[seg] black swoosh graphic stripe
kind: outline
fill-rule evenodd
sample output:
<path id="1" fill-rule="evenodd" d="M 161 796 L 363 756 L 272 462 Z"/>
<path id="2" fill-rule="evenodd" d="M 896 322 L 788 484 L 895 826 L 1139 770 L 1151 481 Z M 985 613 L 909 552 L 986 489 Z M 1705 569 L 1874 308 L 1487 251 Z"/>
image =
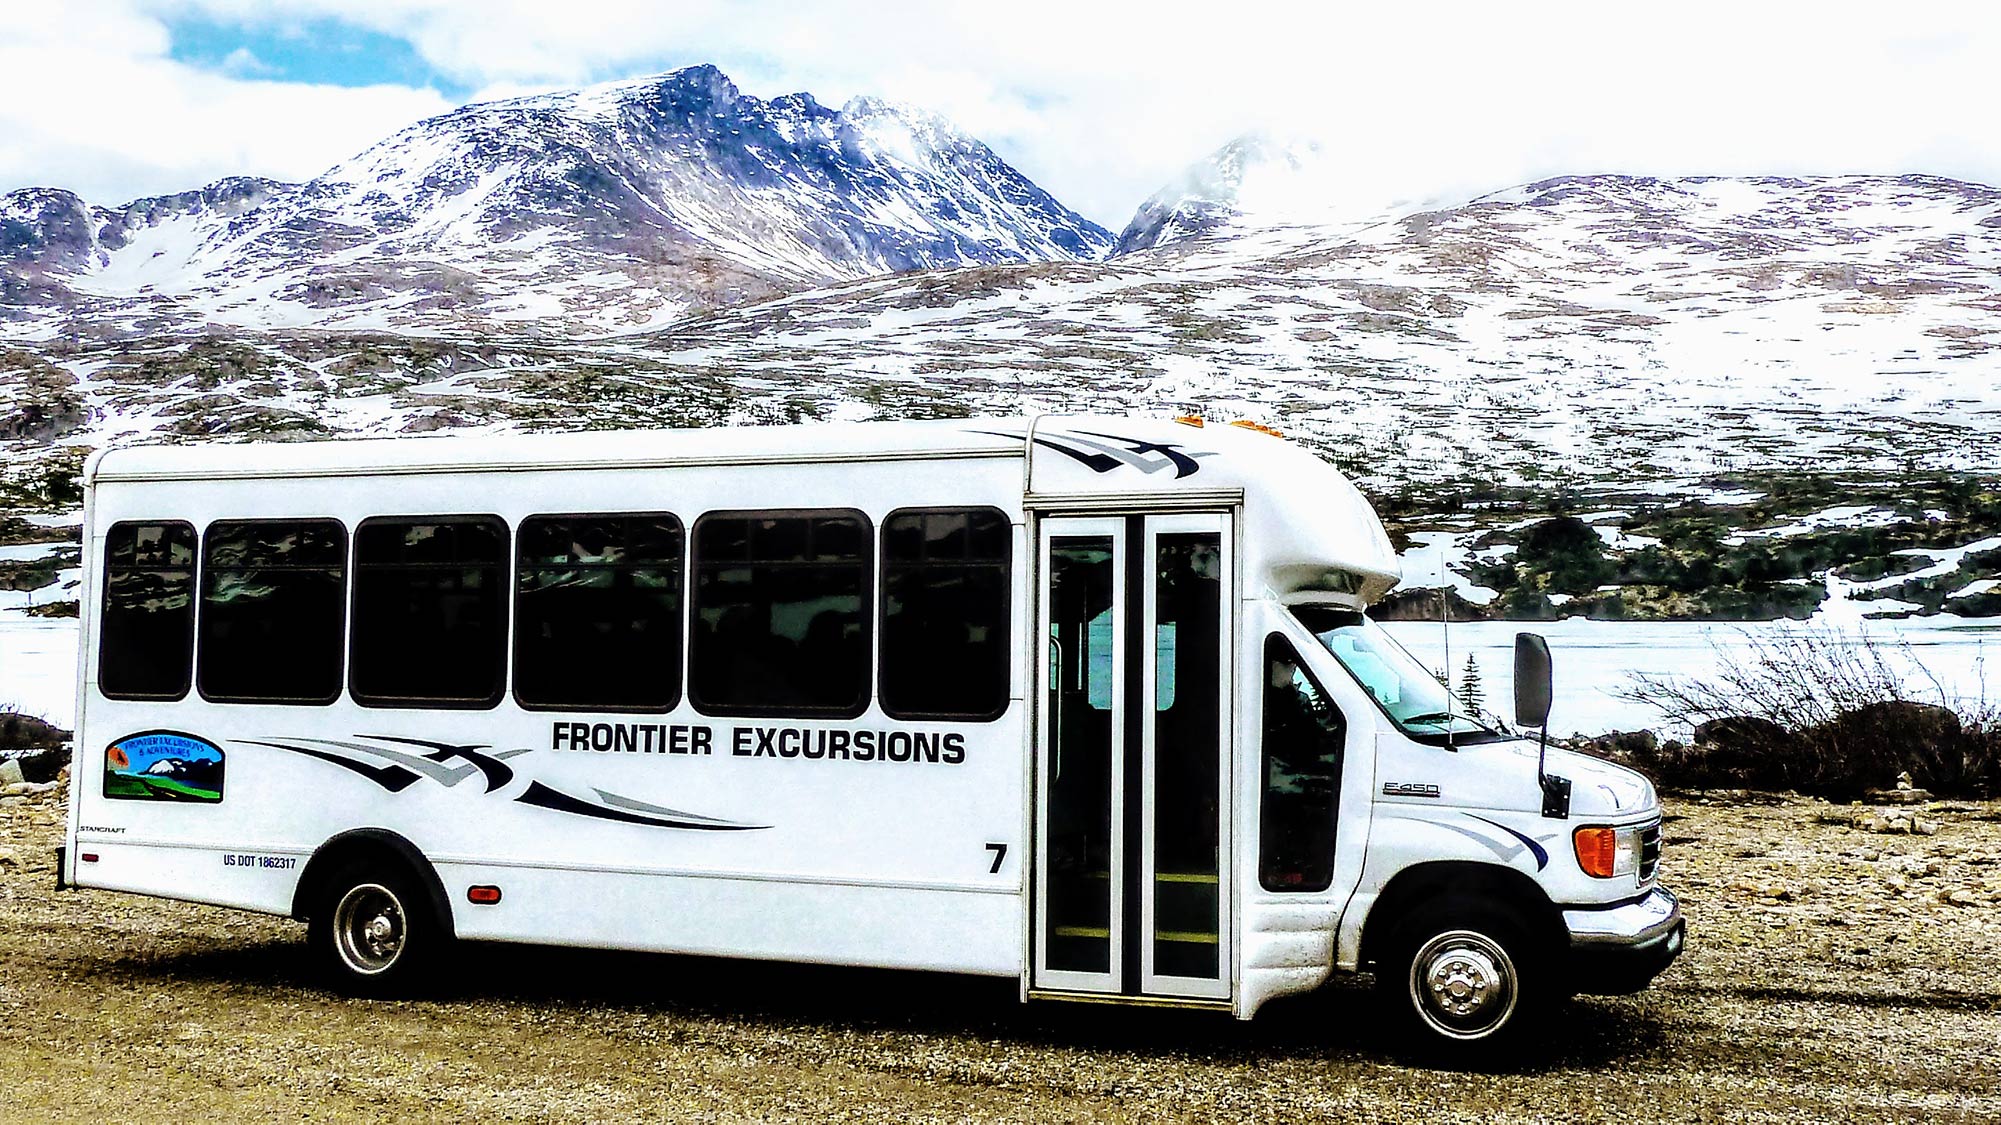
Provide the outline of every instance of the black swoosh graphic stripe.
<path id="1" fill-rule="evenodd" d="M 514 771 L 500 760 L 477 752 L 477 747 L 449 744 L 392 736 L 371 736 L 364 736 L 375 740 L 429 748 L 435 752 L 427 756 L 439 762 L 454 757 L 461 758 L 479 769 L 487 781 L 487 792 L 491 793 L 508 784 L 514 778 Z"/>
<path id="2" fill-rule="evenodd" d="M 378 767 L 355 761 L 330 753 L 307 748 L 257 740 L 235 739 L 239 743 L 269 747 L 313 757 L 361 774 L 391 793 L 399 792 L 420 779 L 420 775 L 401 766 L 393 765 Z"/>
<path id="3" fill-rule="evenodd" d="M 395 764 L 414 770 L 447 787 L 453 786 L 465 778 L 477 772 L 469 763 L 452 765 L 426 757 L 363 743 L 310 737 L 297 737 L 295 741 L 313 744 L 337 750 L 355 751 L 368 756 L 367 760 L 386 759 Z"/>
<path id="4" fill-rule="evenodd" d="M 1151 442 L 1092 431 L 1078 431 L 1089 435 L 1127 443 L 1135 453 L 1143 454 L 1156 452 L 1165 456 L 1176 469 L 1176 479 L 1184 478 L 1198 471 L 1200 466 L 1194 458 L 1179 451 L 1179 446 Z"/>
<path id="5" fill-rule="evenodd" d="M 1036 437 L 1035 443 L 1062 453 L 1084 464 L 1095 472 L 1102 473 L 1108 472 L 1119 467 L 1123 462 L 1116 458 L 1106 454 L 1076 450 L 1041 437 Z"/>
<path id="6" fill-rule="evenodd" d="M 714 831 L 733 831 L 759 829 L 765 826 L 706 823 L 654 817 L 590 803 L 549 787 L 538 781 L 532 781 L 525 792 L 514 799 L 519 802 L 555 811 L 620 822 L 662 827 Z"/>
<path id="7" fill-rule="evenodd" d="M 1098 473 L 1105 473 L 1117 468 L 1124 462 L 1107 454 L 1073 449 L 1039 436 L 1033 439 L 1036 444 L 1055 450 L 1080 462 Z M 1003 433 L 992 431 L 971 431 L 985 435 L 1019 439 L 1024 435 Z"/>

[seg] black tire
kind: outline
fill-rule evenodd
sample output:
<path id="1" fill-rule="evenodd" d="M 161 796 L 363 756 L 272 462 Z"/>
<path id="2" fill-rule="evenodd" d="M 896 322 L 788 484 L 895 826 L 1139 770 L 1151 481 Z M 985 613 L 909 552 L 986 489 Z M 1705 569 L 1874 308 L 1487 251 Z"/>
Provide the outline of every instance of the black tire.
<path id="1" fill-rule="evenodd" d="M 327 880 L 309 919 L 308 942 L 321 971 L 335 988 L 350 995 L 377 997 L 407 994 L 447 941 L 428 892 L 418 880 L 398 866 L 348 866 Z"/>
<path id="2" fill-rule="evenodd" d="M 1515 912 L 1496 902 L 1478 901 L 1421 905 L 1397 925 L 1377 965 L 1377 993 L 1400 1031 L 1400 1044 L 1426 1060 L 1476 1063 L 1511 1059 L 1556 1001 L 1548 952 Z"/>

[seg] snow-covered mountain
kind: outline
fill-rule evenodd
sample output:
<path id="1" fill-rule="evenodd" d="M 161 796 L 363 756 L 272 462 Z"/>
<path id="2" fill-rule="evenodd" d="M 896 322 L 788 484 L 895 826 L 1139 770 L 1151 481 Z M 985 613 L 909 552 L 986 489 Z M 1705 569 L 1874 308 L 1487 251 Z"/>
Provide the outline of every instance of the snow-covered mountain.
<path id="1" fill-rule="evenodd" d="M 373 328 L 423 332 L 508 329 L 544 335 L 592 335 L 662 324 L 696 312 L 844 279 L 968 264 L 1098 258 L 1111 248 L 1109 233 L 1071 212 L 979 142 L 932 114 L 864 97 L 832 110 L 803 93 L 766 101 L 743 94 L 715 67 L 698 65 L 654 79 L 470 106 L 413 125 L 304 185 L 236 178 L 178 195 L 103 208 L 56 189 L 27 189 L 0 196 L 0 340 L 106 337 L 215 326 Z"/>
<path id="2" fill-rule="evenodd" d="M 1915 468 L 2001 472 L 2001 191 L 1933 177 L 1677 179 L 1592 176 L 1555 179 L 1357 229 L 1251 226 L 1095 263 L 1056 263 L 880 278 L 742 307 L 626 344 L 635 357 L 776 381 L 820 408 L 850 410 L 882 401 L 888 387 L 981 409 L 1076 408 L 1253 416 L 1317 445 L 1380 490 L 1429 480 L 1658 482 L 1728 471 L 1778 469 L 1897 473 Z"/>
<path id="3" fill-rule="evenodd" d="M 1226 148 L 1144 205 L 1118 241 L 1070 213 L 979 145 L 924 114 L 859 100 L 836 113 L 799 96 L 759 103 L 704 67 L 658 80 L 479 106 L 421 124 L 303 186 L 241 178 L 111 211 L 47 189 L 0 199 L 0 334 L 0 507 L 73 503 L 66 486 L 88 448 L 130 441 L 744 423 L 1067 410 L 1244 417 L 1273 425 L 1339 463 L 1395 511 L 1436 516 L 1426 550 L 1471 552 L 1497 529 L 1473 513 L 1500 495 L 1583 505 L 1613 548 L 1665 542 L 1635 510 L 1680 496 L 1712 507 L 1721 544 L 1772 540 L 1772 558 L 1819 559 L 1819 582 L 1932 612 L 2001 592 L 1988 480 L 2001 476 L 2001 190 L 1937 177 L 1704 178 L 1560 177 L 1454 204 L 1360 215 L 1318 193 L 1335 152 L 1252 140 Z M 1812 474 L 1797 535 L 1764 510 L 1784 474 Z M 1832 526 L 1856 531 L 1856 544 L 1804 543 Z"/>
<path id="4" fill-rule="evenodd" d="M 411 127 L 305 185 L 242 178 L 110 210 L 49 189 L 13 192 L 0 201 L 1 437 L 9 464 L 145 435 L 395 432 L 469 426 L 571 426 L 1076 408 L 1243 415 L 1280 425 L 1384 490 L 1419 481 L 1673 481 L 1733 470 L 2001 469 L 2001 191 L 1936 177 L 1712 178 L 1563 177 L 1449 206 L 1356 219 L 1317 194 L 1338 151 L 1250 137 L 1226 147 L 1142 206 L 1118 244 L 940 119 L 864 99 L 832 111 L 799 94 L 766 102 L 742 95 L 713 67 L 650 80 L 469 107 Z"/>
<path id="5" fill-rule="evenodd" d="M 1250 228 L 1100 260 L 1009 263 L 866 277 L 717 311 L 647 333 L 571 342 L 492 334 L 428 338 L 271 332 L 53 344 L 0 354 L 0 433 L 31 435 L 8 448 L 20 456 L 147 435 L 390 433 L 441 428 L 693 424 L 811 416 L 857 418 L 1074 408 L 1257 418 L 1317 447 L 1381 492 L 1423 482 L 1655 484 L 1733 471 L 2001 470 L 2001 191 L 1930 176 L 1663 180 L 1594 175 L 1553 180 L 1355 230 Z"/>
<path id="6" fill-rule="evenodd" d="M 1319 218 L 1313 199 L 1330 155 L 1320 143 L 1302 139 L 1280 140 L 1259 132 L 1238 137 L 1188 168 L 1143 203 L 1116 240 L 1114 254 L 1143 250 L 1215 233 L 1259 210 L 1267 223 Z"/>

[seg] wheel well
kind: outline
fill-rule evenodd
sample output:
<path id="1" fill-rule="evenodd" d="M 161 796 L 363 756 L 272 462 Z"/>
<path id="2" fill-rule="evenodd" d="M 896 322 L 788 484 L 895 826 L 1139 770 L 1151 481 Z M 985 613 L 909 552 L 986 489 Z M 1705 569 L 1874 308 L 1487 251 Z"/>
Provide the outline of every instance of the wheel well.
<path id="1" fill-rule="evenodd" d="M 1378 896 L 1365 923 L 1359 957 L 1364 966 L 1376 962 L 1400 922 L 1418 907 L 1445 898 L 1498 902 L 1519 912 L 1533 934 L 1560 948 L 1567 936 L 1560 913 L 1535 881 L 1522 872 L 1495 864 L 1459 861 L 1443 861 L 1416 865 L 1397 874 Z"/>
<path id="2" fill-rule="evenodd" d="M 383 829 L 359 829 L 340 834 L 326 841 L 308 860 L 294 893 L 291 914 L 295 920 L 306 921 L 323 894 L 328 881 L 350 866 L 399 868 L 410 874 L 427 893 L 429 903 L 444 934 L 449 937 L 456 933 L 448 898 L 437 872 L 416 846 L 396 833 Z"/>

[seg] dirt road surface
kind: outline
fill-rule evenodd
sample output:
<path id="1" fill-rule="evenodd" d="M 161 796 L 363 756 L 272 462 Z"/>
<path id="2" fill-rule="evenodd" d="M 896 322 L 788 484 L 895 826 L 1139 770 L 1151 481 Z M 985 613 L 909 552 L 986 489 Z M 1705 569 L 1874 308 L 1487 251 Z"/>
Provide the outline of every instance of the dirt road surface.
<path id="1" fill-rule="evenodd" d="M 1008 1120 L 1763 1121 L 2001 1121 L 2001 805 L 1934 805 L 1938 836 L 1887 836 L 1822 822 L 1838 810 L 1813 802 L 1670 801 L 1666 880 L 1682 894 L 1692 931 L 1688 954 L 1644 995 L 1576 1001 L 1553 1028 L 1542 1057 L 1497 1073 L 1409 1067 L 1386 1050 L 1368 997 L 1353 988 L 1271 1007 L 1249 1026 L 1206 1014 L 1017 1003 L 1011 982 L 577 951 L 461 946 L 455 969 L 419 999 L 386 1003 L 339 998 L 318 986 L 304 952 L 302 927 L 288 921 L 100 892 L 54 892 L 50 860 L 62 811 L 54 798 L 0 799 L 0 1118 L 26 1121 L 428 1119 L 503 1121 L 631 1119 Z"/>

